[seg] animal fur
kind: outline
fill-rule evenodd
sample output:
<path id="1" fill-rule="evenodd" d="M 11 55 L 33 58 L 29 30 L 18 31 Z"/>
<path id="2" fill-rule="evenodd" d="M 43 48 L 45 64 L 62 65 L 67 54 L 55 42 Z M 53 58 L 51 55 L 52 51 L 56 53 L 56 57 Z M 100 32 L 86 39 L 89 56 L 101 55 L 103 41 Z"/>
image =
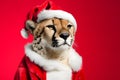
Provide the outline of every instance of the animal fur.
<path id="1" fill-rule="evenodd" d="M 67 20 L 58 18 L 50 18 L 52 19 L 47 19 L 42 21 L 38 23 L 32 22 L 34 21 L 28 20 L 26 23 L 26 29 L 32 33 L 34 37 L 32 44 L 30 44 L 25 47 L 26 49 L 26 54 L 30 59 L 30 60 L 34 62 L 40 66 L 45 70 L 47 71 L 47 80 L 56 80 L 54 79 L 61 80 L 71 80 L 72 70 L 75 71 L 81 70 L 80 69 L 82 65 L 82 59 L 78 54 L 72 47 L 73 41 L 74 43 L 75 28 L 72 23 Z"/>

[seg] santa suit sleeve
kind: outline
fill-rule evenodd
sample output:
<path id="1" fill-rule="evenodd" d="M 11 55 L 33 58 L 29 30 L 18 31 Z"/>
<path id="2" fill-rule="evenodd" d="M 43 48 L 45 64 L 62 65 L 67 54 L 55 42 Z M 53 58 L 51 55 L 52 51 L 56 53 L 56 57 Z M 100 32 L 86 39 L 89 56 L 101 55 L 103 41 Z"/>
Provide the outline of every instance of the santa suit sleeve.
<path id="1" fill-rule="evenodd" d="M 23 59 L 19 66 L 15 75 L 14 80 L 29 80 L 29 78 L 30 78 L 28 74 L 29 74 L 27 71 L 27 66 L 26 65 L 25 58 L 23 58 Z"/>
<path id="2" fill-rule="evenodd" d="M 39 67 L 32 62 L 26 57 L 24 57 L 18 68 L 14 78 L 14 80 L 46 80 L 46 72 L 41 69 L 39 68 L 41 67 Z"/>

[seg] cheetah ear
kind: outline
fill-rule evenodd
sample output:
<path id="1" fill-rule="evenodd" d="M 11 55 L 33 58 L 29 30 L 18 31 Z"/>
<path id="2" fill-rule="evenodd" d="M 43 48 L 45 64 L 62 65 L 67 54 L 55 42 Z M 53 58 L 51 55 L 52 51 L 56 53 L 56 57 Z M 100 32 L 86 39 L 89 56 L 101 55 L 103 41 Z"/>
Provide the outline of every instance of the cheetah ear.
<path id="1" fill-rule="evenodd" d="M 31 20 L 27 20 L 26 23 L 26 29 L 32 33 L 33 33 L 34 30 L 36 26 L 35 24 L 37 24 L 35 22 Z"/>
<path id="2" fill-rule="evenodd" d="M 33 32 L 36 26 L 36 23 L 31 20 L 27 20 L 25 26 L 26 27 L 21 30 L 21 36 L 25 39 L 27 39 L 29 34 L 29 32 L 33 34 Z"/>

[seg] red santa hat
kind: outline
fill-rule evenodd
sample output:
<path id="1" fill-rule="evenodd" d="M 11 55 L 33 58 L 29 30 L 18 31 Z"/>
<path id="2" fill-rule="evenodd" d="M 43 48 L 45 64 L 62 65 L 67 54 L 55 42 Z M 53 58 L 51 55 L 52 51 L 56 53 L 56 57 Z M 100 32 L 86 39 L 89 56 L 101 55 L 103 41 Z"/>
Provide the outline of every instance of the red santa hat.
<path id="1" fill-rule="evenodd" d="M 76 21 L 72 14 L 62 10 L 58 7 L 51 2 L 53 1 L 48 0 L 46 1 L 42 4 L 43 5 L 37 6 L 30 11 L 27 16 L 27 20 L 31 20 L 38 23 L 43 20 L 46 19 L 55 18 L 53 17 L 65 19 L 69 21 L 74 25 L 76 31 L 77 25 Z M 28 38 L 28 29 L 27 31 L 26 27 L 22 29 L 21 32 L 22 37 L 26 39 Z"/>

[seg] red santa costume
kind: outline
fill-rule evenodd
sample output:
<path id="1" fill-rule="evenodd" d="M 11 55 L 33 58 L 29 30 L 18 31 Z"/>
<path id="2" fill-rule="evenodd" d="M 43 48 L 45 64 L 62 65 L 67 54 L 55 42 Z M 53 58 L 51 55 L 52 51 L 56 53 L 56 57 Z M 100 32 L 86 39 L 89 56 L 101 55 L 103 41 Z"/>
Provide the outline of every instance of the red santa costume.
<path id="1" fill-rule="evenodd" d="M 25 55 L 18 68 L 17 72 L 16 72 L 14 80 L 85 80 L 82 68 L 82 58 L 72 47 L 69 51 L 69 58 L 68 56 L 69 62 L 70 69 L 68 68 L 64 65 L 54 60 L 50 60 L 46 59 L 35 52 L 31 49 L 31 44 L 27 44 L 25 47 Z M 55 17 L 64 19 L 68 20 L 77 28 L 76 22 L 73 16 L 69 13 L 62 10 L 58 10 L 58 6 L 57 8 L 51 1 L 46 1 L 45 3 L 40 6 L 38 6 L 32 9 L 28 15 L 27 19 L 32 20 L 39 23 L 42 20 L 51 18 Z M 22 33 L 23 37 L 26 38 L 27 38 L 26 30 L 24 29 L 23 28 Z M 54 70 L 56 71 L 51 71 Z"/>

